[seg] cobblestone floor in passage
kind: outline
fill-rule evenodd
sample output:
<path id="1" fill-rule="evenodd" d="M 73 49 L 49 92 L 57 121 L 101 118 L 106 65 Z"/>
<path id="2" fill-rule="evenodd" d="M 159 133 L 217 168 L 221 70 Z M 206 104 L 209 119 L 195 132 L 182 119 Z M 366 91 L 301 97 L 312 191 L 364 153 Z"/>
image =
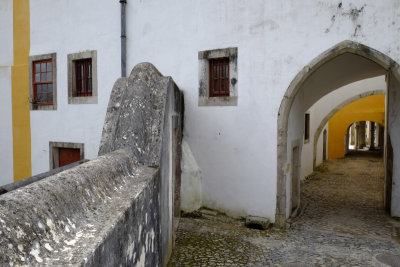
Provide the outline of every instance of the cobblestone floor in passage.
<path id="1" fill-rule="evenodd" d="M 400 258 L 396 258 L 400 253 L 400 245 L 392 239 L 393 225 L 400 224 L 386 214 L 383 207 L 383 160 L 372 153 L 364 154 L 359 153 L 344 159 L 330 160 L 325 163 L 308 179 L 302 184 L 301 197 L 303 205 L 301 214 L 291 222 L 290 228 L 284 231 L 272 228 L 265 231 L 245 228 L 243 220 L 235 220 L 220 214 L 216 216 L 203 215 L 199 218 L 182 217 L 178 229 L 176 243 L 168 266 L 323 266 L 400 266 Z M 382 259 L 386 260 L 390 265 L 383 264 Z"/>

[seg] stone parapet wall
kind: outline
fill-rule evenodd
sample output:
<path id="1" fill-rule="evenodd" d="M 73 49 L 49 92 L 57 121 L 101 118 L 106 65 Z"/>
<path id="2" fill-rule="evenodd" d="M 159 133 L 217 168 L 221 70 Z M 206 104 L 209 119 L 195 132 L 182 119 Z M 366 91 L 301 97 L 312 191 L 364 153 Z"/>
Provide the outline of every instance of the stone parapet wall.
<path id="1" fill-rule="evenodd" d="M 115 83 L 110 99 L 98 158 L 0 196 L 0 265 L 43 265 L 126 266 L 161 266 L 167 262 L 173 244 L 173 228 L 179 208 L 178 196 L 180 183 L 180 149 L 183 120 L 183 96 L 171 78 L 162 76 L 151 63 L 143 63 L 136 66 L 128 78 L 121 78 Z"/>
<path id="2" fill-rule="evenodd" d="M 122 262 L 131 260 L 134 255 L 130 254 L 129 242 L 120 242 L 125 239 L 138 245 L 136 231 L 126 232 L 129 227 L 128 220 L 136 221 L 138 228 L 146 228 L 145 216 L 149 225 L 153 223 L 152 228 L 153 233 L 157 228 L 157 220 L 155 212 L 157 208 L 158 170 L 144 167 L 134 169 L 132 163 L 129 152 L 125 150 L 119 150 L 103 156 L 74 168 L 6 194 L 0 198 L 0 223 L 2 234 L 0 240 L 0 265 L 11 263 L 18 264 L 80 265 L 86 263 L 87 265 L 98 264 L 100 259 L 109 259 L 109 263 L 116 261 L 109 257 L 116 248 Z M 110 239 L 120 238 L 115 249 L 110 243 Z M 108 247 L 107 255 L 101 255 L 101 247 Z M 142 207 L 146 198 L 146 211 L 143 215 Z M 116 234 L 117 226 L 121 229 Z"/>

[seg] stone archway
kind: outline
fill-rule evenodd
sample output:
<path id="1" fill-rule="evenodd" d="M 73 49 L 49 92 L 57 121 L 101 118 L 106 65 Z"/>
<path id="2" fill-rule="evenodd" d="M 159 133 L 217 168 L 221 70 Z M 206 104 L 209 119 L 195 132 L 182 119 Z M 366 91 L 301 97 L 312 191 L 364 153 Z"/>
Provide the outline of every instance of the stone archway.
<path id="1" fill-rule="evenodd" d="M 383 123 L 377 121 L 371 120 L 365 119 L 367 120 L 354 121 L 347 125 L 349 126 L 346 127 L 345 136 L 345 150 L 344 155 L 345 157 L 348 153 L 350 149 L 349 146 L 351 142 L 350 141 L 350 130 L 351 126 L 356 124 L 357 123 L 364 122 L 368 122 L 366 121 L 372 122 L 379 127 L 380 127 L 384 128 L 384 124 L 381 124 Z M 355 141 L 355 143 L 354 147 L 357 147 L 356 146 L 357 141 Z M 357 139 L 357 136 L 353 137 L 356 139 Z M 357 135 L 356 133 L 355 135 Z M 357 148 L 353 148 L 355 149 Z"/>
<path id="2" fill-rule="evenodd" d="M 277 198 L 275 223 L 280 226 L 284 226 L 288 213 L 287 205 L 288 201 L 287 192 L 287 174 L 290 169 L 290 152 L 291 147 L 288 147 L 288 137 L 289 115 L 296 96 L 303 90 L 302 86 L 309 80 L 315 79 L 317 71 L 328 65 L 336 59 L 344 55 L 366 61 L 371 61 L 381 68 L 381 74 L 386 73 L 388 76 L 388 88 L 392 87 L 392 89 L 400 88 L 400 67 L 396 62 L 384 54 L 376 50 L 361 44 L 351 41 L 343 41 L 318 56 L 298 73 L 289 86 L 283 98 L 278 112 L 277 129 Z M 378 76 L 370 68 L 369 71 L 350 73 L 329 89 L 331 91 L 335 90 L 341 85 L 347 84 L 353 81 L 369 77 Z M 317 93 L 315 96 L 316 100 L 322 96 Z M 390 112 L 390 105 L 387 105 L 388 115 Z M 400 129 L 400 125 L 393 128 Z M 310 101 L 316 101 L 310 98 Z"/>

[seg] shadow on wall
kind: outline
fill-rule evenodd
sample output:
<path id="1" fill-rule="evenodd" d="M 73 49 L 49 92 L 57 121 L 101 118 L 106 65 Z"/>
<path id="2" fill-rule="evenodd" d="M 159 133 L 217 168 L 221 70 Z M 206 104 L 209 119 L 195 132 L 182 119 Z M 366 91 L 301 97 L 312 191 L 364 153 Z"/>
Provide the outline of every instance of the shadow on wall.
<path id="1" fill-rule="evenodd" d="M 151 63 L 141 63 L 135 67 L 128 78 L 120 78 L 114 85 L 108 106 L 98 158 L 88 162 L 0 196 L 0 265 L 68 265 L 101 266 L 137 265 L 142 266 L 160 266 L 167 262 L 173 243 L 174 210 L 179 210 L 179 196 L 174 196 L 180 181 L 180 150 L 183 115 L 183 96 L 171 78 L 162 76 Z"/>

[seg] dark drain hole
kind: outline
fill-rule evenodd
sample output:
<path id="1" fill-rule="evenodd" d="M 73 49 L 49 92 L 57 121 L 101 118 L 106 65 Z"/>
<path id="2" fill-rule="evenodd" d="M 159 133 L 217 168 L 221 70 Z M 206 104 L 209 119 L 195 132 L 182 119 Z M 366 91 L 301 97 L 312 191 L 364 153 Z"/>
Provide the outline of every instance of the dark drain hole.
<path id="1" fill-rule="evenodd" d="M 200 219 L 204 219 L 203 215 L 199 212 L 198 211 L 190 212 L 185 212 L 181 211 L 181 217 L 186 218 Z"/>

